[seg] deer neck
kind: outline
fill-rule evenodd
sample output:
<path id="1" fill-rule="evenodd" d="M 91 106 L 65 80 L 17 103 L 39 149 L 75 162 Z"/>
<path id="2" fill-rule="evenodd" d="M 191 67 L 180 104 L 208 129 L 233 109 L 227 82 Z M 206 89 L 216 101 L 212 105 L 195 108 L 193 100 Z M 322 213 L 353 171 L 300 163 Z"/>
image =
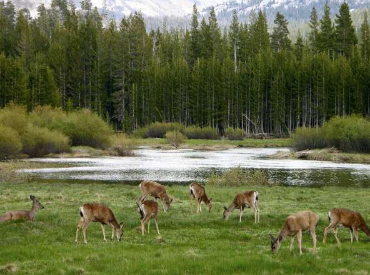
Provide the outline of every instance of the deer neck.
<path id="1" fill-rule="evenodd" d="M 229 212 L 231 212 L 236 208 L 236 204 L 234 202 L 228 207 L 227 211 Z"/>
<path id="2" fill-rule="evenodd" d="M 204 194 L 201 199 L 202 201 L 208 205 L 209 204 L 209 200 L 206 194 Z"/>
<path id="3" fill-rule="evenodd" d="M 114 218 L 111 222 L 112 225 L 117 229 L 120 227 L 116 219 Z"/>
<path id="4" fill-rule="evenodd" d="M 279 233 L 277 238 L 278 238 L 280 242 L 287 236 L 288 236 L 288 232 L 289 233 L 287 229 L 283 228 Z"/>
<path id="5" fill-rule="evenodd" d="M 370 239 L 370 230 L 366 223 L 364 223 L 364 224 L 361 229 L 362 229 L 362 230 Z"/>
<path id="6" fill-rule="evenodd" d="M 34 201 L 31 209 L 29 212 L 30 219 L 33 219 L 35 216 L 39 208 L 35 202 Z"/>

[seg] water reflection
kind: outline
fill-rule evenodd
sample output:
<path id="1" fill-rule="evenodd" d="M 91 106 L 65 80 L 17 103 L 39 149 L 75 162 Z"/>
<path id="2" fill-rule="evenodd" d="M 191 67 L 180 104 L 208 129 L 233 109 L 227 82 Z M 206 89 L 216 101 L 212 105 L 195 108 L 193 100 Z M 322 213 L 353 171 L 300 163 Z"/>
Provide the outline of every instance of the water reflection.
<path id="1" fill-rule="evenodd" d="M 265 169 L 271 178 L 287 185 L 300 185 L 321 186 L 325 185 L 352 186 L 370 186 L 370 165 L 360 164 L 349 164 L 329 162 L 298 160 L 275 160 L 266 157 L 281 151 L 285 151 L 289 149 L 273 148 L 237 148 L 228 150 L 218 151 L 172 150 L 142 148 L 137 150 L 135 157 L 74 158 L 68 158 L 60 159 L 56 158 L 36 159 L 28 160 L 33 161 L 52 163 L 67 163 L 73 167 L 65 168 L 50 168 L 22 170 L 43 179 L 101 181 L 120 182 L 139 181 L 144 179 L 165 182 L 187 182 L 195 180 L 203 180 L 210 174 L 214 172 L 221 172 L 226 169 L 239 166 L 246 169 Z"/>

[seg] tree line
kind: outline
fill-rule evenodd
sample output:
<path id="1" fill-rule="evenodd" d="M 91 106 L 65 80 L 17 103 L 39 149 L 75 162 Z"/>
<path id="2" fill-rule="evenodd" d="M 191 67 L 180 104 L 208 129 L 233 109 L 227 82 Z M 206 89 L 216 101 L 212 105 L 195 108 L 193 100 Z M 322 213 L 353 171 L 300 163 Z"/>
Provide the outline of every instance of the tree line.
<path id="1" fill-rule="evenodd" d="M 153 122 L 178 122 L 186 126 L 191 125 L 216 128 L 222 132 L 226 127 L 242 128 L 248 133 L 273 133 L 283 136 L 298 127 L 311 127 L 320 126 L 332 116 L 354 114 L 370 116 L 370 33 L 367 13 L 358 34 L 353 26 L 348 4 L 344 2 L 333 20 L 328 3 L 325 6 L 324 15 L 319 19 L 316 9 L 312 9 L 309 25 L 310 30 L 306 39 L 299 34 L 295 42 L 289 39 L 288 22 L 282 13 L 277 12 L 273 30 L 269 33 L 266 16 L 263 11 L 253 12 L 249 23 L 239 22 L 236 12 L 229 27 L 221 30 L 213 8 L 207 18 L 200 18 L 195 4 L 190 26 L 186 29 L 169 29 L 165 27 L 147 32 L 142 14 L 135 13 L 118 21 L 109 18 L 92 6 L 91 0 L 83 0 L 79 10 L 69 0 L 53 0 L 50 9 L 39 5 L 37 18 L 31 18 L 29 11 L 25 9 L 16 11 L 12 2 L 0 2 L 0 108 L 12 101 L 27 106 L 29 111 L 40 105 L 51 105 L 68 111 L 81 108 L 88 108 L 104 117 L 117 128 L 129 132 Z"/>

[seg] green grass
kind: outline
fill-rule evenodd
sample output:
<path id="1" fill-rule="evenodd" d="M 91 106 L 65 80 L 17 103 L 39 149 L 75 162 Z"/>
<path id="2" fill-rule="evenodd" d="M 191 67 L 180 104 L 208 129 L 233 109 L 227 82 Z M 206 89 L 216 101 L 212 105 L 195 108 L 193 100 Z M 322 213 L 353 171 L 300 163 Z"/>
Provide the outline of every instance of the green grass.
<path id="1" fill-rule="evenodd" d="M 368 222 L 370 215 L 370 189 L 269 187 L 256 187 L 260 194 L 261 223 L 256 225 L 251 211 L 246 209 L 242 223 L 238 223 L 238 211 L 234 212 L 226 222 L 222 220 L 222 206 L 230 203 L 236 192 L 243 190 L 242 188 L 225 188 L 209 187 L 207 191 L 215 203 L 211 213 L 189 214 L 188 186 L 173 186 L 168 188 L 168 193 L 176 199 L 168 213 L 159 212 L 159 226 L 162 238 L 158 240 L 153 221 L 150 234 L 142 237 L 138 230 L 140 220 L 135 205 L 135 200 L 140 194 L 138 186 L 129 186 L 122 184 L 49 184 L 32 183 L 18 184 L 2 183 L 0 187 L 0 213 L 10 210 L 28 209 L 32 203 L 28 198 L 30 194 L 36 195 L 46 208 L 38 213 L 35 222 L 12 221 L 0 224 L 0 274 L 16 268 L 18 274 L 316 274 L 369 274 L 370 266 L 370 242 L 364 234 L 360 232 L 360 242 L 351 244 L 349 229 L 339 229 L 342 246 L 338 248 L 331 233 L 325 246 L 321 243 L 323 230 L 328 223 L 326 216 L 329 209 L 333 207 L 346 207 L 360 211 Z M 318 254 L 311 254 L 312 243 L 309 234 L 305 233 L 303 239 L 303 255 L 300 257 L 295 244 L 293 254 L 289 253 L 289 240 L 284 240 L 279 253 L 275 255 L 271 254 L 269 233 L 276 235 L 283 223 L 287 215 L 305 209 L 310 209 L 320 214 L 320 221 L 317 229 L 318 239 Z M 119 221 L 123 221 L 125 226 L 123 242 L 112 241 L 103 242 L 100 225 L 92 223 L 87 230 L 88 245 L 73 243 L 74 236 L 79 217 L 78 208 L 85 202 L 103 202 L 111 207 Z"/>
<path id="2" fill-rule="evenodd" d="M 210 147 L 215 147 L 219 150 L 219 147 L 235 147 L 237 146 L 262 148 L 267 147 L 289 147 L 290 145 L 291 139 L 285 138 L 263 139 L 256 139 L 248 138 L 243 140 L 232 140 L 224 139 L 216 140 L 194 139 L 189 139 L 185 140 L 183 145 L 180 146 L 180 148 L 187 148 L 189 147 L 194 148 L 198 148 L 203 146 Z M 166 139 L 156 138 L 158 139 L 147 138 L 149 139 L 137 139 L 138 144 L 142 145 L 155 146 L 161 146 L 166 145 Z"/>

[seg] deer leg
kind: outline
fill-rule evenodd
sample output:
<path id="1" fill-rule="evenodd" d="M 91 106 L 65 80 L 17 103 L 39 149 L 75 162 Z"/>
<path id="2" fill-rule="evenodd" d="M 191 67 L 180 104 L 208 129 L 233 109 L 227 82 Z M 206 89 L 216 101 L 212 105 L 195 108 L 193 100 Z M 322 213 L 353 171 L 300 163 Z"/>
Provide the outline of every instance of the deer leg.
<path id="1" fill-rule="evenodd" d="M 111 224 L 112 229 L 112 233 L 111 240 L 113 241 L 114 240 L 115 230 L 115 226 Z"/>
<path id="2" fill-rule="evenodd" d="M 201 200 L 198 200 L 199 210 L 201 213 L 202 211 Z"/>
<path id="3" fill-rule="evenodd" d="M 197 199 L 195 199 L 196 207 L 196 213 L 199 213 L 199 204 Z"/>
<path id="4" fill-rule="evenodd" d="M 192 198 L 192 193 L 190 193 L 190 211 L 192 214 L 193 210 L 192 206 L 192 202 L 193 196 Z"/>
<path id="5" fill-rule="evenodd" d="M 350 228 L 350 233 L 351 243 L 353 243 L 353 228 Z"/>
<path id="6" fill-rule="evenodd" d="M 240 217 L 239 222 L 241 222 L 243 211 L 243 207 L 240 207 Z"/>
<path id="7" fill-rule="evenodd" d="M 76 234 L 75 239 L 75 243 L 79 242 L 78 241 L 78 239 L 79 231 L 83 224 L 84 221 L 85 220 L 81 219 L 77 226 Z"/>
<path id="8" fill-rule="evenodd" d="M 150 218 L 147 223 L 148 227 L 148 233 L 149 235 L 150 224 L 150 220 L 151 222 Z"/>
<path id="9" fill-rule="evenodd" d="M 334 229 L 337 225 L 338 224 L 333 222 L 331 223 L 330 223 L 328 227 L 325 228 L 324 233 L 323 239 L 323 243 L 327 242 L 326 241 L 327 234 L 330 230 L 331 229 L 336 230 Z"/>
<path id="10" fill-rule="evenodd" d="M 86 230 L 90 222 L 87 222 L 85 221 L 82 226 L 82 231 L 85 245 L 86 244 L 87 244 L 86 234 Z"/>
<path id="11" fill-rule="evenodd" d="M 107 242 L 105 232 L 105 228 L 103 224 L 101 224 L 102 231 L 103 235 L 103 239 L 106 243 L 106 240 Z"/>
<path id="12" fill-rule="evenodd" d="M 317 251 L 316 245 L 317 243 L 317 239 L 315 231 L 315 227 L 313 225 L 310 229 L 310 231 L 313 243 L 313 252 L 316 253 Z"/>
<path id="13" fill-rule="evenodd" d="M 299 229 L 297 235 L 297 236 L 298 247 L 300 255 L 302 255 L 302 249 L 301 245 L 302 239 L 302 231 L 303 230 Z"/>
<path id="14" fill-rule="evenodd" d="M 338 244 L 339 245 L 340 245 L 340 241 L 337 235 L 338 227 L 335 227 L 334 230 L 334 236 Z"/>
<path id="15" fill-rule="evenodd" d="M 142 236 L 144 236 L 145 232 L 145 224 L 148 220 L 149 218 L 150 217 L 146 216 L 142 219 L 141 223 L 142 231 Z"/>
<path id="16" fill-rule="evenodd" d="M 154 219 L 157 231 L 158 235 L 160 234 L 157 221 L 157 217 L 154 218 L 156 219 Z"/>
<path id="17" fill-rule="evenodd" d="M 354 228 L 354 235 L 357 242 L 358 242 L 358 229 L 356 228 Z"/>
<path id="18" fill-rule="evenodd" d="M 293 245 L 295 236 L 291 236 L 290 239 L 290 252 L 294 251 L 293 250 Z"/>

